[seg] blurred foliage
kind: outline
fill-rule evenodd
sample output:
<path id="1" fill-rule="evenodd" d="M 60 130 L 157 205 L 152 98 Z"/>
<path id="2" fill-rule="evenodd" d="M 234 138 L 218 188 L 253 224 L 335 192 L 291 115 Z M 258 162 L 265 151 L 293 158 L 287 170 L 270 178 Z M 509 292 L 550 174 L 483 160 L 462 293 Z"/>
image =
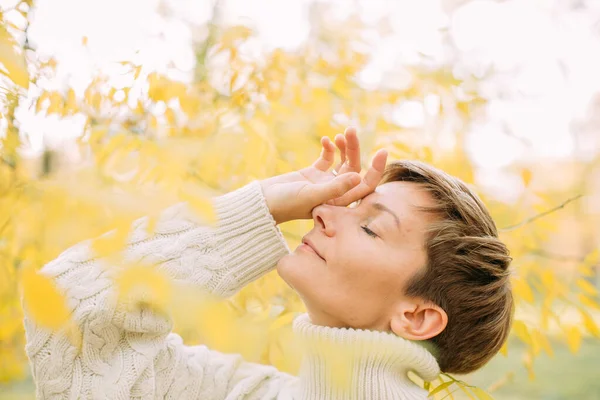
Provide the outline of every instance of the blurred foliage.
<path id="1" fill-rule="evenodd" d="M 97 253 L 109 253 L 123 245 L 132 220 L 144 215 L 154 216 L 173 201 L 188 200 L 207 221 L 212 218 L 209 197 L 232 190 L 252 180 L 288 172 L 309 165 L 317 155 L 321 136 L 333 137 L 351 123 L 358 127 L 365 161 L 380 148 L 388 149 L 391 159 L 418 158 L 458 176 L 476 189 L 477 168 L 472 164 L 463 144 L 471 121 L 485 117 L 486 98 L 479 92 L 486 78 L 469 75 L 458 80 L 452 73 L 454 65 L 423 63 L 400 66 L 377 87 L 362 87 L 357 77 L 372 58 L 363 30 L 368 29 L 356 15 L 345 21 L 327 20 L 327 4 L 312 4 L 310 36 L 297 50 L 255 51 L 259 43 L 250 27 L 222 25 L 216 17 L 203 27 L 207 35 L 193 43 L 197 61 L 187 80 L 177 80 L 130 61 L 120 61 L 120 85 L 100 70 L 83 92 L 62 82 L 51 84 L 58 61 L 37 53 L 26 40 L 32 1 L 22 0 L 11 11 L 26 21 L 19 25 L 9 22 L 7 11 L 0 15 L 0 60 L 2 64 L 2 133 L 0 144 L 0 383 L 26 377 L 27 365 L 20 299 L 23 292 L 37 321 L 52 328 L 70 323 L 66 303 L 50 282 L 32 273 L 72 244 L 116 228 L 114 234 L 94 240 Z M 593 283 L 599 260 L 593 229 L 597 213 L 584 221 L 582 199 L 594 191 L 590 178 L 599 165 L 598 158 L 559 166 L 561 183 L 557 185 L 555 171 L 545 165 L 525 164 L 511 165 L 511 171 L 522 179 L 523 192 L 518 201 L 509 205 L 479 191 L 502 231 L 502 236 L 512 250 L 517 315 L 512 334 L 523 343 L 523 362 L 532 379 L 535 374 L 534 361 L 541 353 L 554 354 L 548 337 L 558 338 L 575 354 L 584 336 L 600 337 L 595 317 L 600 309 L 597 287 Z M 139 285 L 152 288 L 154 305 L 172 309 L 178 331 L 189 343 L 202 342 L 218 350 L 241 353 L 249 360 L 270 364 L 294 374 L 300 356 L 292 341 L 291 320 L 304 307 L 298 297 L 272 272 L 224 303 L 204 302 L 179 289 L 172 290 L 171 283 L 151 269 L 135 266 L 117 282 L 124 295 Z M 82 120 L 80 135 L 36 156 L 26 156 L 30 139 L 17 115 L 20 108 L 75 124 Z M 437 382 L 423 383 L 435 397 L 489 398 L 485 391 L 443 374 Z M 402 127 L 392 116 L 394 109 L 408 101 L 435 104 L 426 108 L 426 124 L 417 128 Z M 310 228 L 310 221 L 295 221 L 281 226 L 291 247 L 295 247 L 303 233 Z M 437 136 L 441 130 L 453 133 L 451 146 Z M 578 238 L 577 246 L 560 246 L 567 236 Z M 575 256 L 558 255 L 555 251 L 576 250 Z"/>

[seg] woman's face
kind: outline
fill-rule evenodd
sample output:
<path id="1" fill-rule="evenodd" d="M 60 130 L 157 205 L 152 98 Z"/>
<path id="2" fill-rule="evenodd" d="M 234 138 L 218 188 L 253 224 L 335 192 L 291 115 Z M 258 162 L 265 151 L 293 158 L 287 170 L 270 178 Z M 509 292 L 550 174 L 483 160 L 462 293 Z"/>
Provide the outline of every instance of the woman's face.
<path id="1" fill-rule="evenodd" d="M 277 267 L 279 275 L 298 292 L 306 306 L 313 323 L 326 326 L 386 330 L 390 330 L 390 317 L 400 303 L 410 301 L 403 295 L 406 284 L 426 263 L 425 243 L 427 227 L 433 217 L 417 210 L 414 206 L 433 206 L 433 199 L 415 183 L 401 182 L 391 182 L 382 185 L 359 202 L 347 207 L 320 205 L 313 210 L 314 228 L 304 236 L 305 243 L 280 260 Z"/>

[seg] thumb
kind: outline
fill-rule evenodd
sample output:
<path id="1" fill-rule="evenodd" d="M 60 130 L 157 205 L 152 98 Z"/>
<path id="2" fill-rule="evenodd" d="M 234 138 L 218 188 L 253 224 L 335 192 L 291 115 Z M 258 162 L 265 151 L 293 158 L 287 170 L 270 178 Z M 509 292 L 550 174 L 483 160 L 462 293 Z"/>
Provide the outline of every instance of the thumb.
<path id="1" fill-rule="evenodd" d="M 321 204 L 341 196 L 356 186 L 361 182 L 361 178 L 359 174 L 355 172 L 349 172 L 340 175 L 328 182 L 317 184 L 315 184 L 311 193 L 311 202 L 314 204 Z"/>

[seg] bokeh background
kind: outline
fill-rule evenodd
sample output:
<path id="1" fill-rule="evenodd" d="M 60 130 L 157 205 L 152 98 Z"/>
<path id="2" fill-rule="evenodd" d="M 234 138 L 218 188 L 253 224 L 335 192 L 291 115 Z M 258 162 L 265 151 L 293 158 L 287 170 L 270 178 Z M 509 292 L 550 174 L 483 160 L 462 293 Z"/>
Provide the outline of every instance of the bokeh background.
<path id="1" fill-rule="evenodd" d="M 412 158 L 427 161 L 465 180 L 486 201 L 513 255 L 513 283 L 518 308 L 511 338 L 503 351 L 482 370 L 469 376 L 441 376 L 430 388 L 449 382 L 436 398 L 553 399 L 600 399 L 600 256 L 600 2 L 593 0 L 328 0 L 2 0 L 0 4 L 0 112 L 0 399 L 29 399 L 35 396 L 24 349 L 20 295 L 28 292 L 36 316 L 50 326 L 61 326 L 67 319 L 61 297 L 49 283 L 27 280 L 27 271 L 38 269 L 72 244 L 116 228 L 116 238 L 97 247 L 111 250 L 123 244 L 132 219 L 155 214 L 174 201 L 187 200 L 208 220 L 211 214 L 209 198 L 252 181 L 306 166 L 317 157 L 320 136 L 333 137 L 351 123 L 358 128 L 365 165 L 376 150 L 387 147 L 391 159 Z M 155 300 L 173 307 L 177 330 L 191 343 L 205 343 L 219 350 L 241 352 L 249 360 L 272 364 L 291 373 L 298 367 L 289 324 L 302 307 L 298 298 L 272 272 L 225 303 L 207 305 L 157 292 Z M 296 246 L 311 221 L 297 221 L 281 226 L 291 246 Z M 140 285 L 153 285 L 140 277 Z"/>

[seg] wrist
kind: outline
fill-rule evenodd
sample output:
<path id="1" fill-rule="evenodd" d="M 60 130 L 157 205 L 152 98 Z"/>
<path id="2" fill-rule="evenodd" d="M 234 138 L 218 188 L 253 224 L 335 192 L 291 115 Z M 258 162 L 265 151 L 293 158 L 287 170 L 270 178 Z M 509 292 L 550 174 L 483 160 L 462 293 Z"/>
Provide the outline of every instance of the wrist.
<path id="1" fill-rule="evenodd" d="M 272 191 L 268 189 L 272 186 L 272 182 L 270 182 L 270 179 L 267 179 L 259 181 L 262 192 L 264 198 L 270 213 L 273 218 L 275 222 L 275 225 L 279 225 L 280 223 L 285 222 L 281 217 L 279 212 L 277 210 L 276 203 L 272 197 Z"/>

